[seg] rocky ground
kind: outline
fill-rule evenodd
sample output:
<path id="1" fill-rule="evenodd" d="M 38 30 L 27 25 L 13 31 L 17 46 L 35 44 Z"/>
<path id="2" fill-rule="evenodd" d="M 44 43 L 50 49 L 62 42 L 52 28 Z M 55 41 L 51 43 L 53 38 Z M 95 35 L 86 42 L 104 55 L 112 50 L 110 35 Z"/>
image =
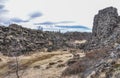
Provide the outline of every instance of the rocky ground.
<path id="1" fill-rule="evenodd" d="M 100 10 L 95 16 L 93 25 L 92 36 L 91 34 L 87 37 L 81 38 L 79 41 L 77 37 L 80 34 L 76 33 L 70 33 L 62 34 L 58 32 L 57 33 L 53 32 L 45 32 L 37 30 L 32 30 L 20 27 L 21 26 L 14 25 L 7 27 L 0 27 L 0 31 L 2 32 L 0 38 L 0 45 L 1 43 L 0 50 L 1 54 L 0 65 L 0 76 L 4 78 L 14 78 L 18 75 L 17 74 L 23 78 L 35 78 L 33 77 L 40 78 L 120 78 L 120 16 L 119 16 L 116 8 L 112 7 L 107 7 L 107 8 Z M 47 50 L 43 52 L 41 50 L 43 49 L 47 49 Z M 17 56 L 13 53 L 18 53 Z M 21 34 L 21 31 L 25 33 Z M 87 33 L 86 37 L 89 34 Z M 4 55 L 8 55 L 9 56 L 4 56 Z M 12 57 L 7 57 L 10 56 Z"/>

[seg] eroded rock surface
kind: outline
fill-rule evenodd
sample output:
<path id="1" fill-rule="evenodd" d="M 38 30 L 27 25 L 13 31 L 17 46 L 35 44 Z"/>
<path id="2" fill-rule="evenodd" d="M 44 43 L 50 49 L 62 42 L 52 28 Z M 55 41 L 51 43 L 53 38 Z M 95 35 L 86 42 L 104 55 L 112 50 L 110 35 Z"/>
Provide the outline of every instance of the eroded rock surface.
<path id="1" fill-rule="evenodd" d="M 114 47 L 115 44 L 119 44 L 120 42 L 120 38 L 119 40 L 120 34 L 120 18 L 118 14 L 117 9 L 113 7 L 110 7 L 106 8 L 102 10 L 99 11 L 98 14 L 95 15 L 94 20 L 92 34 L 92 38 L 88 43 L 86 49 L 91 49 L 89 50 L 93 49 L 91 50 L 98 48 L 96 49 L 103 47 L 109 47 L 107 46 L 112 47 Z"/>
<path id="2" fill-rule="evenodd" d="M 107 7 L 107 8 L 100 10 L 97 15 L 95 15 L 93 26 L 92 35 L 92 39 L 88 41 L 85 45 L 86 55 L 84 58 L 82 58 L 75 63 L 68 67 L 68 69 L 67 67 L 63 73 L 63 76 L 66 75 L 68 76 L 74 74 L 74 75 L 78 75 L 81 78 L 120 78 L 120 61 L 118 64 L 118 62 L 120 58 L 120 18 L 117 12 L 117 9 L 113 7 Z"/>

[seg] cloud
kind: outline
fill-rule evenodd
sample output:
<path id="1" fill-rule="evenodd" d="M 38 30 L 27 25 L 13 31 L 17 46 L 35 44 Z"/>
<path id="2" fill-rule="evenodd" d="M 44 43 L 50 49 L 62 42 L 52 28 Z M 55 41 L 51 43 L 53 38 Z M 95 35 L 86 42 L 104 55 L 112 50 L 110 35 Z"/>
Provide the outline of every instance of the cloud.
<path id="1" fill-rule="evenodd" d="M 13 23 L 17 23 L 15 24 L 22 23 L 26 23 L 30 21 L 28 20 L 24 20 L 16 17 L 12 18 L 7 18 L 3 17 L 2 21 L 1 19 L 0 22 L 1 24 L 7 26 Z"/>
<path id="2" fill-rule="evenodd" d="M 55 26 L 57 27 L 64 28 L 68 28 L 75 29 L 73 28 L 77 29 L 75 28 L 80 29 L 78 28 L 82 29 L 91 30 L 91 29 L 85 26 L 75 25 L 71 25 L 73 26 Z"/>
<path id="3" fill-rule="evenodd" d="M 60 21 L 62 22 L 57 22 L 60 23 L 76 23 L 73 21 Z"/>
<path id="4" fill-rule="evenodd" d="M 1 24 L 7 26 L 11 24 L 12 23 L 8 20 L 6 21 L 0 21 Z"/>
<path id="5" fill-rule="evenodd" d="M 61 32 L 65 32 L 69 31 L 72 32 L 76 31 L 81 32 L 92 32 L 92 29 L 89 28 L 85 26 L 77 25 L 69 25 L 71 26 L 67 25 L 69 26 L 55 26 L 58 27 L 59 30 L 60 28 Z"/>
<path id="6" fill-rule="evenodd" d="M 76 31 L 81 32 L 90 32 L 93 30 L 87 27 L 88 26 L 77 25 L 72 21 L 65 21 L 55 22 L 51 22 L 47 21 L 45 22 L 40 23 L 36 23 L 33 25 L 37 25 L 42 27 L 43 29 L 43 31 L 60 31 L 64 33 L 64 32 L 68 32 L 68 31 L 72 32 Z M 72 23 L 74 24 L 71 24 Z"/>
<path id="7" fill-rule="evenodd" d="M 5 3 L 9 0 L 0 0 L 0 9 L 3 9 L 5 7 Z"/>
<path id="8" fill-rule="evenodd" d="M 0 0 L 0 3 L 2 3 L 6 1 L 7 0 Z"/>
<path id="9" fill-rule="evenodd" d="M 62 26 L 58 25 L 56 26 L 50 26 L 44 27 L 43 25 L 43 30 L 46 31 L 61 31 L 62 33 L 69 32 L 67 31 L 72 32 L 76 32 L 74 31 L 81 32 L 91 32 L 93 31 L 89 28 L 85 26 L 76 25 L 68 26 Z"/>
<path id="10" fill-rule="evenodd" d="M 3 13 L 7 13 L 9 11 L 5 9 L 4 10 L 5 5 L 1 4 L 0 5 L 0 12 L 1 16 Z"/>
<path id="11" fill-rule="evenodd" d="M 8 10 L 0 9 L 0 13 L 1 15 L 9 12 Z"/>
<path id="12" fill-rule="evenodd" d="M 3 23 L 9 19 L 5 16 L 9 11 L 6 9 L 5 8 L 5 4 L 4 3 L 8 0 L 0 0 L 0 24 L 5 24 Z"/>
<path id="13" fill-rule="evenodd" d="M 25 20 L 18 18 L 11 18 L 10 21 L 13 22 L 18 23 L 29 22 L 29 20 Z"/>
<path id="14" fill-rule="evenodd" d="M 45 21 L 47 22 L 38 23 L 34 23 L 34 25 L 51 25 L 60 24 L 73 23 L 75 22 L 73 21 L 65 21 L 55 22 Z"/>
<path id="15" fill-rule="evenodd" d="M 8 1 L 6 0 L 0 0 L 0 16 L 2 16 L 2 14 L 9 12 L 9 11 L 5 9 L 5 5 L 4 2 Z"/>
<path id="16" fill-rule="evenodd" d="M 3 9 L 4 7 L 4 5 L 0 5 L 0 9 Z"/>
<path id="17" fill-rule="evenodd" d="M 30 19 L 34 19 L 42 16 L 43 14 L 39 12 L 33 12 L 35 13 L 32 13 L 28 16 L 30 16 Z"/>
<path id="18" fill-rule="evenodd" d="M 56 22 L 52 22 L 46 21 L 47 22 L 38 23 L 34 23 L 34 25 L 49 25 L 58 24 Z"/>

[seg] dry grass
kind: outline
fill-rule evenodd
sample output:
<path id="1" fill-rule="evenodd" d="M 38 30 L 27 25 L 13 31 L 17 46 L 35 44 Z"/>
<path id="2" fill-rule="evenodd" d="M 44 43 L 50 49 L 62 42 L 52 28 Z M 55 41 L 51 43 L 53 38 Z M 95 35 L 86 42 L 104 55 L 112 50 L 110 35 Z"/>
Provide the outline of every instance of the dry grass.
<path id="1" fill-rule="evenodd" d="M 56 78 L 61 75 L 62 71 L 66 68 L 66 64 L 64 64 L 68 61 L 66 60 L 73 58 L 69 56 L 72 56 L 72 54 L 66 51 L 67 52 L 63 51 L 56 51 L 54 52 L 36 52 L 33 54 L 27 55 L 29 56 L 22 55 L 18 57 L 19 67 L 20 68 L 19 72 L 20 76 L 24 70 L 23 76 L 22 74 L 22 78 L 35 78 L 33 77 L 38 78 Z M 15 63 L 15 57 L 6 57 L 0 56 L 4 59 L 1 59 L 4 61 L 0 62 L 0 78 L 9 78 L 7 77 L 1 77 L 3 76 L 7 76 L 7 73 L 10 72 L 10 76 L 11 74 L 10 78 L 15 78 L 15 76 L 16 76 L 14 72 L 16 70 L 14 69 L 9 69 L 9 64 Z M 46 66 L 50 64 L 48 63 L 50 63 L 53 62 L 58 63 L 53 65 L 52 65 L 50 69 L 46 69 Z M 39 69 L 37 69 L 33 67 L 38 66 L 41 68 Z M 81 57 L 82 57 L 85 55 L 82 53 L 80 53 Z M 60 67 L 58 67 L 56 66 L 60 65 Z"/>
<path id="2" fill-rule="evenodd" d="M 48 55 L 38 56 L 32 58 L 26 59 L 22 59 L 20 63 L 20 64 L 23 68 L 29 66 L 34 63 L 38 61 L 39 61 L 43 60 L 48 59 L 56 55 L 60 55 L 58 54 L 46 54 Z"/>
<path id="3" fill-rule="evenodd" d="M 82 63 L 84 62 L 77 62 L 75 63 L 69 67 L 65 69 L 62 73 L 62 76 L 68 76 L 75 75 L 79 73 L 84 71 L 86 68 L 87 67 L 83 64 Z"/>
<path id="4" fill-rule="evenodd" d="M 39 63 L 44 62 L 44 64 L 46 60 L 46 64 L 49 63 L 49 59 L 54 60 L 52 58 L 54 57 L 56 60 L 55 56 L 56 58 L 58 56 L 62 57 L 63 54 L 70 54 L 68 52 L 64 52 L 58 51 L 56 52 L 52 52 L 48 53 L 50 52 L 41 53 L 43 52 L 39 53 L 41 52 L 36 53 L 35 51 L 35 53 L 28 56 L 24 56 L 24 55 L 18 57 L 19 67 L 20 70 L 23 70 L 27 68 L 28 69 L 37 65 L 42 65 Z M 15 71 L 15 69 L 13 69 L 9 68 L 9 65 L 15 63 L 15 57 L 9 57 L 1 55 L 0 56 L 2 59 L 2 61 L 0 61 L 0 78 L 3 76 L 5 76 L 10 70 L 10 73 L 14 73 Z M 57 59 L 57 60 L 61 60 L 59 59 Z"/>
<path id="5" fill-rule="evenodd" d="M 110 48 L 103 48 L 101 49 L 96 49 L 91 51 L 87 53 L 86 54 L 86 58 L 91 59 L 96 59 L 97 61 L 97 59 L 106 57 L 108 54 L 108 50 L 109 52 Z"/>
<path id="6" fill-rule="evenodd" d="M 4 56 L 1 54 L 0 55 L 1 60 L 0 63 L 0 76 L 3 75 L 3 74 L 8 72 L 9 71 L 11 70 L 7 68 L 9 68 L 9 64 L 13 62 L 13 60 L 11 58 Z"/>
<path id="7" fill-rule="evenodd" d="M 84 71 L 90 67 L 91 66 L 95 64 L 96 64 L 97 60 L 105 57 L 108 55 L 108 51 L 111 49 L 108 48 L 102 48 L 104 49 L 99 49 L 93 50 L 85 54 L 87 55 L 81 60 L 79 60 L 75 63 L 74 63 L 63 71 L 62 76 L 66 76 L 75 75 Z"/>

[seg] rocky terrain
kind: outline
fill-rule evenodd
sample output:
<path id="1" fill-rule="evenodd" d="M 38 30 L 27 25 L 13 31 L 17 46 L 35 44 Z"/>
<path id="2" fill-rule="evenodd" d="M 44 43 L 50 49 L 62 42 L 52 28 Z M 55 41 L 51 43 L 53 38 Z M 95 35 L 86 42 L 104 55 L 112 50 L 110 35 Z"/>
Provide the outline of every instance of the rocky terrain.
<path id="1" fill-rule="evenodd" d="M 0 73 L 0 77 L 7 78 L 11 78 L 15 77 L 18 78 L 17 74 L 23 78 L 35 78 L 33 77 L 40 78 L 120 78 L 120 16 L 119 16 L 116 8 L 112 7 L 108 7 L 106 8 L 101 10 L 95 15 L 94 20 L 92 34 L 90 33 L 69 32 L 65 33 L 55 32 L 50 32 L 46 31 L 46 32 L 39 30 L 35 30 L 24 28 L 18 25 L 14 24 L 13 24 L 8 27 L 0 26 L 0 53 L 1 51 L 0 58 L 0 69 L 1 67 Z M 8 57 L 14 55 L 16 54 L 20 56 Z M 8 55 L 9 56 L 4 56 L 4 55 Z"/>
<path id="2" fill-rule="evenodd" d="M 24 28 L 22 26 L 14 24 L 12 24 L 8 27 L 2 26 L 0 26 L 0 52 L 4 54 L 5 55 L 13 56 L 14 55 L 28 54 L 32 51 L 39 50 L 40 52 L 45 51 L 50 51 L 48 52 L 54 51 L 60 49 L 75 48 L 73 44 L 74 44 L 75 40 L 85 40 L 90 37 L 91 33 L 83 33 L 77 32 L 69 33 L 71 32 L 67 33 L 53 32 L 46 31 L 46 32 L 40 30 L 36 30 Z"/>
<path id="3" fill-rule="evenodd" d="M 63 73 L 62 72 L 63 77 L 74 75 L 78 76 L 75 78 L 120 78 L 120 18 L 117 12 L 117 9 L 113 7 L 107 7 L 107 8 L 100 10 L 97 15 L 95 15 L 93 26 L 92 35 L 92 39 L 88 41 L 85 45 L 84 50 L 85 48 L 86 56 L 82 58 L 81 58 L 77 61 L 69 66 L 69 67 L 65 69 Z"/>

